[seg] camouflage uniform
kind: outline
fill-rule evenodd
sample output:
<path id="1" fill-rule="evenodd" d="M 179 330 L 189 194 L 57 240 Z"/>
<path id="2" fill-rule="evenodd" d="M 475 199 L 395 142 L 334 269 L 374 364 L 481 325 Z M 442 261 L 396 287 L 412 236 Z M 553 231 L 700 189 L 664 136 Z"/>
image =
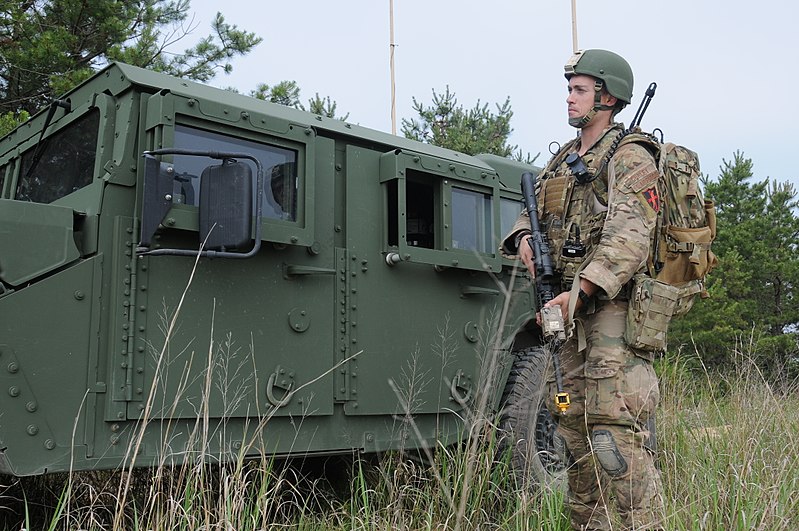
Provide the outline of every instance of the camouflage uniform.
<path id="1" fill-rule="evenodd" d="M 560 351 L 564 388 L 571 396 L 571 405 L 565 413 L 559 413 L 552 400 L 548 400 L 550 411 L 558 420 L 556 443 L 565 446 L 563 454 L 568 466 L 569 504 L 573 528 L 578 529 L 610 529 L 607 499 L 612 493 L 625 527 L 637 529 L 660 529 L 663 516 L 662 485 L 652 455 L 644 445 L 647 436 L 646 421 L 654 412 L 659 400 L 658 382 L 652 366 L 653 353 L 630 348 L 624 340 L 630 281 L 634 274 L 645 270 L 657 215 L 657 171 L 652 155 L 639 144 L 623 144 L 609 161 L 603 160 L 623 127 L 613 123 L 582 157 L 588 167 L 600 174 L 591 183 L 578 184 L 563 160 L 567 154 L 577 150 L 579 139 L 564 146 L 542 173 L 537 192 L 541 226 L 548 234 L 553 260 L 561 277 L 563 290 L 570 290 L 575 275 L 594 282 L 602 291 L 574 315 L 575 331 Z M 505 255 L 516 255 L 516 235 L 530 227 L 528 216 L 523 213 L 501 247 Z M 583 258 L 562 258 L 561 251 L 567 240 L 575 241 L 576 227 L 580 227 L 579 240 L 587 249 Z M 554 374 L 550 380 L 550 397 L 555 395 Z"/>

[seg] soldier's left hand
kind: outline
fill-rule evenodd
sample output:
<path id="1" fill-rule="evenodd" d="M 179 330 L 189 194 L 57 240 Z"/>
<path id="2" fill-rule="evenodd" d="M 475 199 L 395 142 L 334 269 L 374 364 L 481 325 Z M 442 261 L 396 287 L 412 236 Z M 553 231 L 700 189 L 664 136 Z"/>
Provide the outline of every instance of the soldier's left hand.
<path id="1" fill-rule="evenodd" d="M 564 291 L 558 295 L 550 301 L 543 306 L 545 307 L 549 307 L 557 305 L 560 305 L 560 307 L 564 323 L 566 323 L 568 318 L 568 310 L 570 295 L 570 291 Z M 579 309 L 582 303 L 578 298 L 577 302 L 576 309 Z"/>

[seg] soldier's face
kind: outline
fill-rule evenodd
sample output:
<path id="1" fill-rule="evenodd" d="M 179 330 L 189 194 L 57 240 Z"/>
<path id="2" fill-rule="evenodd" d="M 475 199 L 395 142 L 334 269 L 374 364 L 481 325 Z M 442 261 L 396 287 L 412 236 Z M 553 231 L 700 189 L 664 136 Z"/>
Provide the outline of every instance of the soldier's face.
<path id="1" fill-rule="evenodd" d="M 594 104 L 594 88 L 595 82 L 592 77 L 584 75 L 574 75 L 569 79 L 568 88 L 567 107 L 568 117 L 571 119 L 580 118 L 586 115 L 590 111 Z"/>

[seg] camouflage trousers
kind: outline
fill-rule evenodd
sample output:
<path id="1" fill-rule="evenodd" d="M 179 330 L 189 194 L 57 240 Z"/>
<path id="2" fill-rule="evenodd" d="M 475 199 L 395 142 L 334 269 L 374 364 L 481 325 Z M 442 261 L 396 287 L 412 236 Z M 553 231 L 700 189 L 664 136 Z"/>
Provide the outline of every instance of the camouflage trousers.
<path id="1" fill-rule="evenodd" d="M 554 402 L 548 406 L 558 421 L 555 442 L 568 466 L 568 492 L 567 503 L 571 512 L 571 524 L 574 529 L 591 530 L 620 529 L 612 525 L 611 508 L 613 499 L 623 528 L 641 530 L 662 529 L 664 513 L 661 480 L 652 453 L 643 445 L 649 435 L 645 423 L 654 412 L 659 400 L 658 381 L 647 353 L 631 349 L 624 341 L 627 301 L 596 301 L 595 312 L 577 318 L 582 322 L 587 348 L 579 352 L 576 339 L 569 340 L 560 351 L 564 390 L 570 394 L 571 406 L 563 415 L 555 411 Z M 555 393 L 554 374 L 550 379 L 551 397 Z"/>

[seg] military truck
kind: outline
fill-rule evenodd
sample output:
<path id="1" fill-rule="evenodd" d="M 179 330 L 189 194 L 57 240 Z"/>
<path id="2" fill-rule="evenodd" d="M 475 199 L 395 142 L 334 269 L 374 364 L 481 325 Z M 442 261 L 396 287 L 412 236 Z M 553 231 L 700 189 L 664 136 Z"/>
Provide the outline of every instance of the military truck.
<path id="1" fill-rule="evenodd" d="M 559 468 L 551 447 L 551 421 L 539 402 L 544 364 L 529 276 L 497 252 L 499 241 L 522 209 L 518 177 L 533 167 L 496 156 L 470 156 L 123 64 L 111 64 L 0 140 L 0 460 L 0 473 L 21 476 L 61 471 L 146 466 L 203 459 L 210 462 L 261 456 L 306 456 L 426 448 L 463 441 L 476 414 L 499 417 L 515 464 L 533 467 L 538 474 Z"/>

